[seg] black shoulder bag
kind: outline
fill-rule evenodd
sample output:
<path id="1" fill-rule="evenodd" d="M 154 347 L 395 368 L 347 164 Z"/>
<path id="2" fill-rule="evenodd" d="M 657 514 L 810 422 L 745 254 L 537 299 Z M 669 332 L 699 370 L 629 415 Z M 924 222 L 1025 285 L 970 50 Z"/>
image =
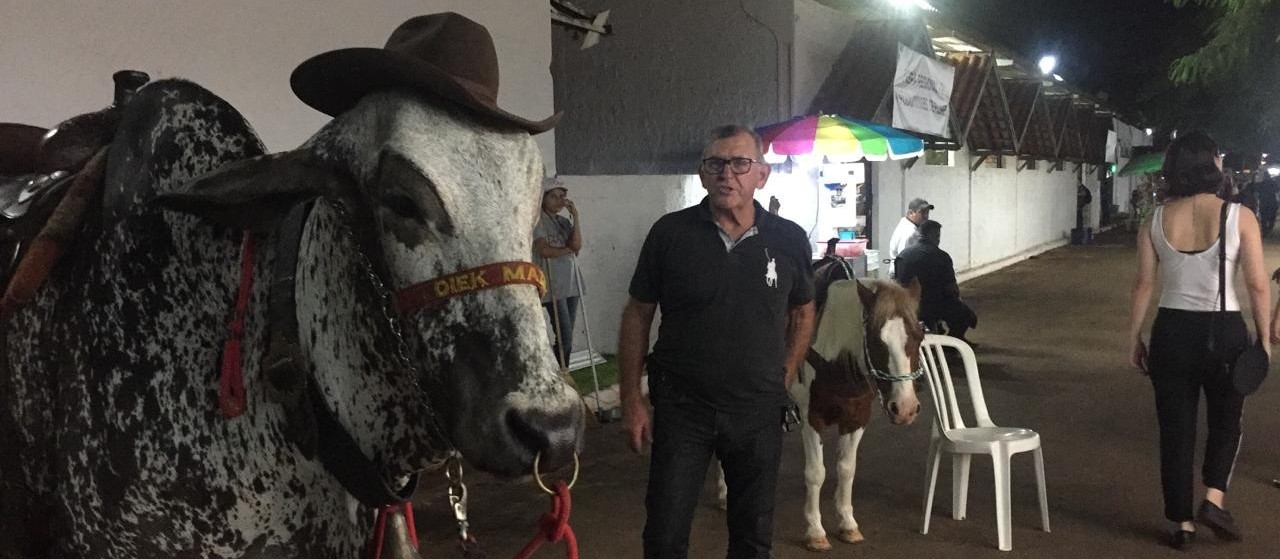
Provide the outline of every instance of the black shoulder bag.
<path id="1" fill-rule="evenodd" d="M 1220 312 L 1216 313 L 1211 342 L 1212 347 L 1220 357 L 1224 373 L 1229 379 L 1234 390 L 1242 395 L 1249 395 L 1256 391 L 1268 375 L 1269 359 L 1262 345 L 1261 336 L 1268 333 L 1261 333 L 1255 343 L 1248 344 L 1242 349 L 1227 348 L 1223 339 L 1223 323 L 1226 313 L 1225 289 L 1226 281 L 1226 237 L 1227 219 L 1230 203 L 1224 201 L 1220 217 L 1220 228 L 1218 240 L 1219 250 L 1219 290 Z"/>

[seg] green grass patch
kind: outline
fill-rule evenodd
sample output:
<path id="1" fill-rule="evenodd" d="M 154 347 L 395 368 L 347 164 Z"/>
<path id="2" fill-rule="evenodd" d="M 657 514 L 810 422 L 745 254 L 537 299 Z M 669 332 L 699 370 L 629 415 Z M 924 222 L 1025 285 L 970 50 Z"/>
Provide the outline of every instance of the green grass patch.
<path id="1" fill-rule="evenodd" d="M 601 389 L 617 384 L 618 368 L 616 354 L 601 354 L 607 362 L 595 365 L 599 385 Z M 595 386 L 592 379 L 592 368 L 588 366 L 570 373 L 581 393 L 586 394 L 593 392 Z"/>

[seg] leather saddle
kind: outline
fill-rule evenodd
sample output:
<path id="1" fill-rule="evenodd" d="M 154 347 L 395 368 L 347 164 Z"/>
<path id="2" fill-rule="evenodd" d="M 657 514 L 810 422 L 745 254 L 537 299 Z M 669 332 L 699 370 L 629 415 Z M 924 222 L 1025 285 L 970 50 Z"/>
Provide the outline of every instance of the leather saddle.
<path id="1" fill-rule="evenodd" d="M 97 194 L 105 169 L 107 147 L 114 138 L 122 108 L 150 78 L 145 72 L 125 70 L 114 73 L 115 93 L 113 104 L 102 110 L 73 117 L 47 131 L 37 127 L 10 123 L 0 123 L 0 283 L 5 289 L 0 305 L 0 320 L 5 318 L 30 300 L 75 236 L 91 199 Z"/>

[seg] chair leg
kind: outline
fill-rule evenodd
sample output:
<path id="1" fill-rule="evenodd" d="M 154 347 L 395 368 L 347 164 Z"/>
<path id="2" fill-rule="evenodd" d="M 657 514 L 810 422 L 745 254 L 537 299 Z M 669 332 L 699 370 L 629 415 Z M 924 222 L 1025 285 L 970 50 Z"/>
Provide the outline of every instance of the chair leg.
<path id="1" fill-rule="evenodd" d="M 992 449 L 993 470 L 995 485 L 995 496 L 998 536 L 998 546 L 1001 551 L 1010 551 L 1012 547 L 1010 455 L 1006 449 L 998 445 Z"/>
<path id="2" fill-rule="evenodd" d="M 952 454 L 953 482 L 953 506 L 952 517 L 956 520 L 964 520 L 967 515 L 967 493 L 971 460 L 971 454 Z"/>
<path id="3" fill-rule="evenodd" d="M 1037 479 L 1038 493 L 1042 525 L 1043 532 L 1050 532 L 1050 525 L 1047 498 L 1047 493 L 1042 448 L 1037 446 L 1033 451 Z"/>
<path id="4" fill-rule="evenodd" d="M 941 455 L 940 445 L 933 441 L 930 445 L 926 476 L 926 485 L 927 489 L 924 504 L 924 516 L 921 530 L 921 534 L 928 534 L 931 517 L 932 507 Z"/>

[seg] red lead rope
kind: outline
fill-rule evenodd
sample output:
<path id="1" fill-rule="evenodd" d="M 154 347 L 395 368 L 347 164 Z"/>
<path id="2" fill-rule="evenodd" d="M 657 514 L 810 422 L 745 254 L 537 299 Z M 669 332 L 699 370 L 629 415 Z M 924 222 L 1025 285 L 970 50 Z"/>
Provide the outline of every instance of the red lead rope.
<path id="1" fill-rule="evenodd" d="M 568 486 L 563 480 L 555 484 L 555 491 L 551 498 L 551 511 L 542 515 L 538 522 L 538 532 L 528 544 L 516 555 L 514 559 L 527 559 L 533 555 L 544 542 L 557 542 L 563 539 L 566 544 L 566 555 L 568 559 L 578 559 L 578 547 L 575 534 L 568 523 L 571 510 L 571 498 Z"/>
<path id="2" fill-rule="evenodd" d="M 251 231 L 243 231 L 241 257 L 241 275 L 236 302 L 231 320 L 228 324 L 228 338 L 224 344 L 221 362 L 221 372 L 219 388 L 219 407 L 224 417 L 229 419 L 241 415 L 246 407 L 246 397 L 242 369 L 242 351 L 245 317 L 252 291 L 255 254 L 255 244 Z"/>

